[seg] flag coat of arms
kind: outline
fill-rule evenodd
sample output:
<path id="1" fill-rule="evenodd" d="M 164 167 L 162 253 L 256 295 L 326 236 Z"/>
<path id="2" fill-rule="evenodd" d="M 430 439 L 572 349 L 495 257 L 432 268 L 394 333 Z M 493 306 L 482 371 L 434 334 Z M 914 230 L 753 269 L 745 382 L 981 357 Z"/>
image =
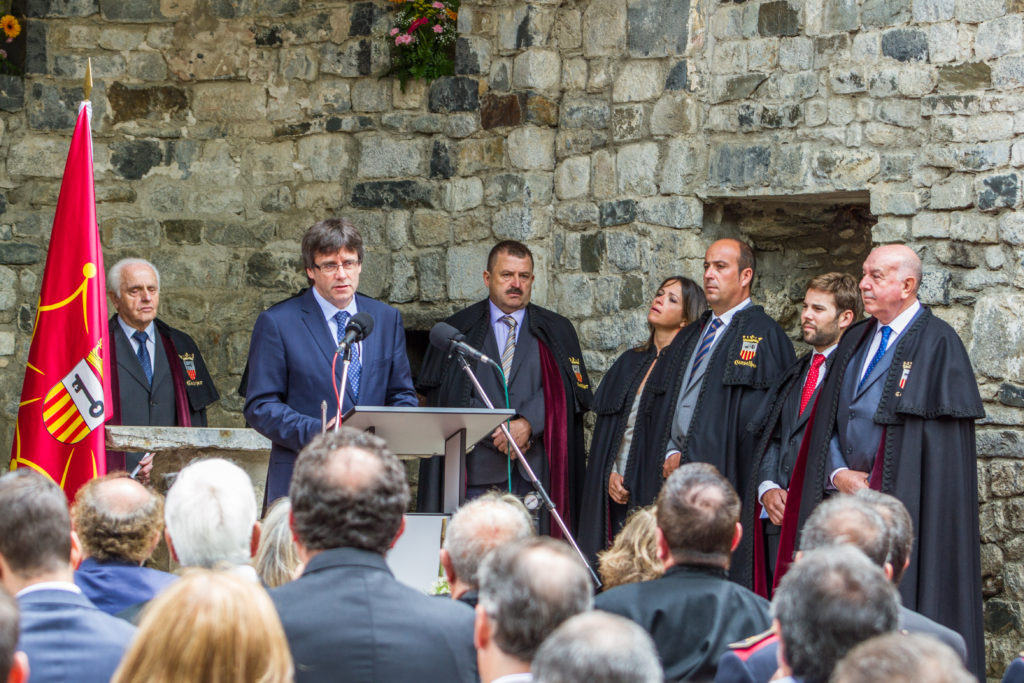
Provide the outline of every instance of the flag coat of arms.
<path id="1" fill-rule="evenodd" d="M 71 499 L 78 488 L 88 480 L 106 473 L 103 425 L 112 413 L 104 268 L 96 214 L 89 102 L 81 103 L 60 190 L 41 287 L 20 402 L 10 468 L 29 467 L 53 479 Z"/>
<path id="2" fill-rule="evenodd" d="M 742 339 L 742 343 L 740 351 L 740 358 L 745 361 L 750 361 L 755 357 L 758 345 L 761 340 L 761 337 L 751 336 L 744 336 Z"/>

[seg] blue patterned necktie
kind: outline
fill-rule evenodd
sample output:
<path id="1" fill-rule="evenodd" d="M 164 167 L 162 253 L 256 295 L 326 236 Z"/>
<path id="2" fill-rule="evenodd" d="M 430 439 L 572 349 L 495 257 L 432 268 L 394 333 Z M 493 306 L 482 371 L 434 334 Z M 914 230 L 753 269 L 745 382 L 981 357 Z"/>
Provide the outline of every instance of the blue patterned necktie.
<path id="1" fill-rule="evenodd" d="M 361 367 L 358 343 L 354 343 L 351 348 L 350 363 L 348 373 L 348 382 L 354 396 L 358 398 L 360 382 Z M 345 311 L 340 311 L 333 316 L 337 324 L 337 341 L 340 345 L 345 333 L 345 328 L 350 317 L 349 313 Z"/>
<path id="2" fill-rule="evenodd" d="M 890 336 L 893 329 L 887 325 L 881 327 L 881 341 L 878 349 L 872 358 L 865 372 L 858 385 L 858 389 L 861 387 L 870 375 L 872 371 L 885 354 Z"/>
<path id="3" fill-rule="evenodd" d="M 709 325 L 708 328 L 694 357 L 693 366 L 694 368 L 698 367 L 708 353 L 712 345 L 718 329 L 722 326 L 722 322 L 720 318 L 714 318 Z"/>
<path id="4" fill-rule="evenodd" d="M 143 370 L 149 384 L 151 387 L 153 376 L 153 370 L 150 356 L 147 347 L 148 335 L 142 331 L 135 331 L 132 336 L 137 342 L 137 357 Z"/>

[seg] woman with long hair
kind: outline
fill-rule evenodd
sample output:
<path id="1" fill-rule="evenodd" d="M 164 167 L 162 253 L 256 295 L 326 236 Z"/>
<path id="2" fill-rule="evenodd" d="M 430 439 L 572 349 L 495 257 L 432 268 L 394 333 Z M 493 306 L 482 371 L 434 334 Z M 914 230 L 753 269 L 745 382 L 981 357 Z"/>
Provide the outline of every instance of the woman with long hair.
<path id="1" fill-rule="evenodd" d="M 594 410 L 597 415 L 584 483 L 578 537 L 579 545 L 591 561 L 595 560 L 598 552 L 606 547 L 621 528 L 630 510 L 652 504 L 658 492 L 639 485 L 635 477 L 637 459 L 652 456 L 633 452 L 633 431 L 647 379 L 661 355 L 682 328 L 699 318 L 706 308 L 706 301 L 702 290 L 693 280 L 680 276 L 672 276 L 662 281 L 647 314 L 649 334 L 646 342 L 621 354 L 603 378 L 595 394 Z"/>

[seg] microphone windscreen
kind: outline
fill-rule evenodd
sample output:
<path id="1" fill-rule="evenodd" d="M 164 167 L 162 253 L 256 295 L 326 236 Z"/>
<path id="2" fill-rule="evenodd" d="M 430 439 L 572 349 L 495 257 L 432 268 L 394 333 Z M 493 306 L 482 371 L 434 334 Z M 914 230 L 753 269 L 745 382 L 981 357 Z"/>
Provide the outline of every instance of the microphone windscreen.
<path id="1" fill-rule="evenodd" d="M 456 327 L 444 322 L 439 322 L 432 327 L 429 335 L 431 345 L 442 350 L 447 350 L 451 340 L 461 340 L 462 336 Z"/>
<path id="2" fill-rule="evenodd" d="M 354 326 L 359 332 L 359 336 L 360 340 L 365 339 L 372 332 L 374 325 L 374 320 L 370 314 L 365 312 L 357 312 L 351 319 L 346 327 L 346 330 Z"/>

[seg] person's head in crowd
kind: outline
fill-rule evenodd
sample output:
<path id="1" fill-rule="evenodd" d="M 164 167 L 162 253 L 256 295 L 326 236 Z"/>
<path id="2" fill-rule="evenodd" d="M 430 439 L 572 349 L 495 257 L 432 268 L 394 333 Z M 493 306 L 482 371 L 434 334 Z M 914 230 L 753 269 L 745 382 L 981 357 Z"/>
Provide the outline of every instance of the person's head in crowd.
<path id="1" fill-rule="evenodd" d="M 509 314 L 526 307 L 530 302 L 533 282 L 535 277 L 533 254 L 524 243 L 512 240 L 504 240 L 495 245 L 489 253 L 487 267 L 483 274 L 484 284 L 488 288 L 490 301 L 504 313 Z"/>
<path id="2" fill-rule="evenodd" d="M 535 537 L 503 545 L 492 551 L 485 559 L 480 569 L 480 584 L 474 633 L 479 672 L 484 683 L 508 674 L 528 672 L 535 653 L 545 638 L 560 624 L 573 615 L 590 610 L 593 603 L 592 585 L 586 568 L 566 544 L 546 537 Z"/>
<path id="3" fill-rule="evenodd" d="M 364 254 L 363 240 L 357 228 L 346 219 L 331 218 L 317 222 L 307 230 L 303 237 L 301 247 L 303 263 L 309 282 L 321 297 L 339 309 L 344 309 L 349 305 L 358 288 Z"/>
<path id="4" fill-rule="evenodd" d="M 664 566 L 658 555 L 657 521 L 653 505 L 636 509 L 629 517 L 609 548 L 598 554 L 598 572 L 605 590 L 624 584 L 650 580 L 661 576 L 664 572 Z"/>
<path id="5" fill-rule="evenodd" d="M 293 680 L 293 665 L 285 634 L 270 598 L 260 586 L 228 572 L 191 568 L 176 582 L 150 603 L 143 613 L 139 630 L 112 680 L 118 683 L 176 683 L 183 680 L 198 683 L 248 683 L 254 681 L 270 683 L 287 683 Z"/>
<path id="6" fill-rule="evenodd" d="M 16 649 L 19 639 L 19 612 L 17 603 L 14 598 L 0 587 L 0 681 L 8 683 L 23 683 L 28 680 L 29 668 L 27 656 Z"/>
<path id="7" fill-rule="evenodd" d="M 261 580 L 268 588 L 276 587 L 294 579 L 301 564 L 290 526 L 291 503 L 285 496 L 274 503 L 263 519 L 259 544 L 254 561 L 255 569 Z"/>
<path id="8" fill-rule="evenodd" d="M 509 494 L 488 493 L 463 505 L 453 516 L 448 525 L 440 557 L 454 600 L 479 588 L 479 567 L 486 555 L 499 545 L 531 537 L 534 532 L 530 518 L 523 508 L 506 500 Z"/>
<path id="9" fill-rule="evenodd" d="M 867 503 L 853 496 L 840 494 L 827 499 L 817 506 L 808 518 L 801 533 L 800 548 L 802 552 L 849 544 L 858 549 L 879 567 L 884 569 L 889 561 L 890 545 L 890 535 L 884 519 Z"/>
<path id="10" fill-rule="evenodd" d="M 160 279 L 159 273 L 155 266 L 147 260 L 139 258 L 128 258 L 117 261 L 108 271 L 106 282 L 109 297 L 118 315 L 128 326 L 144 332 L 158 315 Z"/>
<path id="11" fill-rule="evenodd" d="M 773 627 L 780 637 L 778 656 L 782 672 L 809 683 L 823 683 L 828 680 L 836 663 L 854 646 L 874 636 L 895 630 L 899 619 L 899 599 L 895 588 L 883 571 L 854 546 L 836 546 L 805 552 L 782 579 L 772 601 Z"/>
<path id="12" fill-rule="evenodd" d="M 874 683 L 879 680 L 888 683 L 975 683 L 976 679 L 966 670 L 960 658 L 952 648 L 929 635 L 894 632 L 871 638 L 851 649 L 836 666 L 832 678 L 833 683 Z"/>
<path id="13" fill-rule="evenodd" d="M 859 283 L 865 312 L 874 317 L 883 325 L 888 324 L 917 301 L 917 293 L 922 277 L 922 267 L 921 260 L 911 248 L 897 243 L 875 247 L 863 264 L 863 275 Z"/>
<path id="14" fill-rule="evenodd" d="M 898 585 L 909 565 L 913 543 L 913 522 L 904 504 L 894 496 L 868 488 L 856 492 L 853 497 L 868 504 L 881 516 L 887 529 L 890 542 L 889 563 L 892 567 L 892 582 Z"/>
<path id="15" fill-rule="evenodd" d="M 559 626 L 543 643 L 534 658 L 532 670 L 533 680 L 540 683 L 660 683 L 664 680 L 662 668 L 653 642 L 649 634 L 635 622 L 620 616 L 600 611 L 591 611 L 571 617 Z"/>
<path id="16" fill-rule="evenodd" d="M 739 544 L 742 534 L 742 528 L 739 520 L 741 504 L 735 489 L 713 466 L 705 463 L 688 463 L 678 468 L 665 482 L 656 500 L 658 555 L 667 569 L 677 564 L 704 565 L 728 569 L 732 552 Z"/>
<path id="17" fill-rule="evenodd" d="M 647 319 L 649 334 L 648 340 L 637 348 L 643 352 L 655 345 L 656 332 L 670 332 L 673 336 L 675 332 L 698 319 L 707 310 L 707 302 L 703 291 L 699 285 L 692 280 L 680 275 L 674 275 L 663 280 L 657 290 L 648 312 Z"/>
<path id="18" fill-rule="evenodd" d="M 159 493 L 142 485 L 121 471 L 88 482 L 77 491 L 71 510 L 72 525 L 79 537 L 84 555 L 100 562 L 114 561 L 129 562 L 140 565 L 148 559 L 159 543 L 164 529 L 164 499 Z"/>
<path id="19" fill-rule="evenodd" d="M 862 317 L 863 307 L 856 279 L 849 274 L 836 272 L 831 272 L 814 277 L 807 285 L 800 319 L 803 341 L 821 352 L 836 343 L 847 328 Z"/>
<path id="20" fill-rule="evenodd" d="M 71 521 L 65 494 L 52 480 L 30 469 L 21 468 L 0 476 L 0 584 L 12 595 L 33 584 L 51 581 L 72 582 L 74 568 L 81 560 L 79 541 L 71 528 Z"/>
<path id="21" fill-rule="evenodd" d="M 739 240 L 730 238 L 714 241 L 705 252 L 703 282 L 705 295 L 708 303 L 715 314 L 720 315 L 740 304 L 749 297 L 756 268 L 755 254 L 749 245 Z"/>
<path id="22" fill-rule="evenodd" d="M 165 506 L 166 538 L 171 554 L 182 566 L 213 568 L 223 565 L 239 567 L 248 566 L 258 546 L 260 533 L 255 496 L 250 477 L 240 467 L 224 459 L 211 458 L 192 462 L 180 471 L 168 493 Z"/>
<path id="23" fill-rule="evenodd" d="M 289 492 L 292 508 L 292 528 L 298 543 L 300 559 L 305 562 L 321 551 L 339 548 L 354 548 L 384 555 L 404 530 L 404 515 L 410 496 L 404 467 L 382 439 L 372 434 L 348 428 L 315 437 L 300 453 L 297 459 Z"/>

